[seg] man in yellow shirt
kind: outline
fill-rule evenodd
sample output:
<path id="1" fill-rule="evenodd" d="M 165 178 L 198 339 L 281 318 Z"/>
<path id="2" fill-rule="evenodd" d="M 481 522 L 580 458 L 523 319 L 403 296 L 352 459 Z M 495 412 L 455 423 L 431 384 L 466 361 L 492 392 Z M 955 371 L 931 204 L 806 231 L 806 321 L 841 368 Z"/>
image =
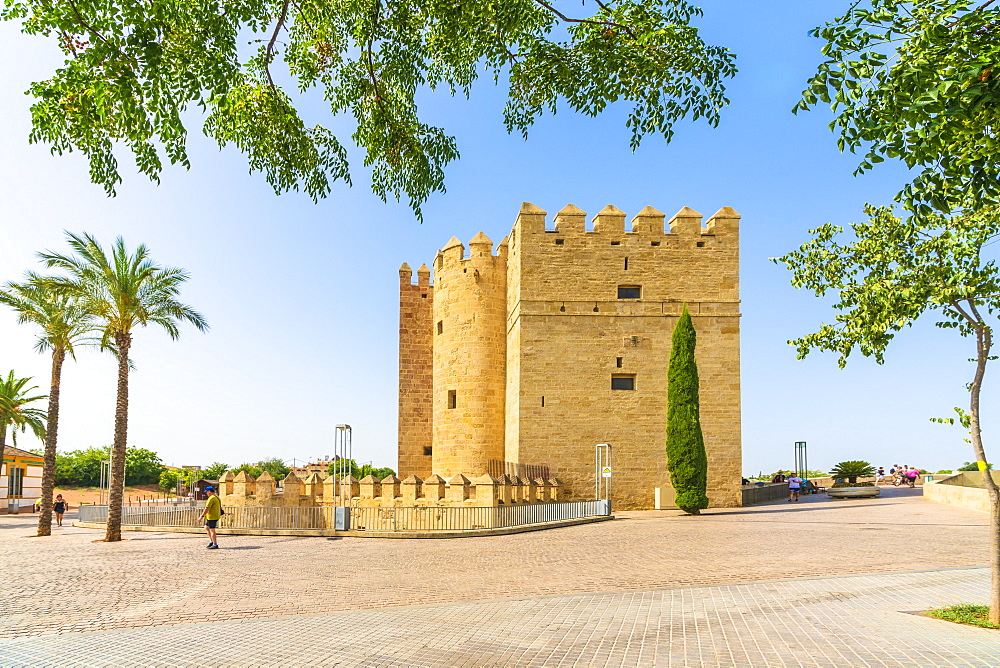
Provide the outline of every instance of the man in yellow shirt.
<path id="1" fill-rule="evenodd" d="M 207 549 L 218 549 L 216 527 L 222 513 L 221 505 L 221 501 L 212 486 L 208 486 L 205 490 L 208 495 L 205 508 L 200 516 L 205 519 L 205 528 L 210 541 Z"/>

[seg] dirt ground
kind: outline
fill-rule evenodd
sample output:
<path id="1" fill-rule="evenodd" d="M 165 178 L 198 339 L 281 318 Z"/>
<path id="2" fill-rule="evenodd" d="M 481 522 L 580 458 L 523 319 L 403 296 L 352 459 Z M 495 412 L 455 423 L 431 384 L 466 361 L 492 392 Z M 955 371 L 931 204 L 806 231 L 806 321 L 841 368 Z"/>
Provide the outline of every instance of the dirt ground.
<path id="1" fill-rule="evenodd" d="M 53 498 L 60 493 L 69 503 L 71 508 L 75 509 L 81 504 L 95 504 L 101 502 L 101 490 L 96 487 L 63 487 L 57 486 L 54 492 Z M 143 485 L 125 488 L 125 503 L 135 503 L 141 500 L 159 499 L 164 497 L 163 491 L 156 485 Z"/>

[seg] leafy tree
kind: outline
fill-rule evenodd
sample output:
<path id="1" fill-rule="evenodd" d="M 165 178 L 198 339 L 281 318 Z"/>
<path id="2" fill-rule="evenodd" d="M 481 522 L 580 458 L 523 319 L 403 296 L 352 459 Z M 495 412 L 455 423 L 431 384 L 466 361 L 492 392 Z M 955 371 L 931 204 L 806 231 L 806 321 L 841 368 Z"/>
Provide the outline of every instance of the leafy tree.
<path id="1" fill-rule="evenodd" d="M 57 454 L 55 476 L 55 484 L 62 485 L 96 486 L 100 484 L 101 474 L 101 462 L 110 460 L 110 450 L 106 447 L 93 447 L 82 450 L 70 451 L 63 454 Z"/>
<path id="2" fill-rule="evenodd" d="M 373 468 L 368 465 L 362 465 L 362 478 L 366 475 L 372 475 L 378 479 L 381 480 L 391 475 L 396 475 L 395 470 L 389 467 L 375 467 Z M 369 471 L 364 472 L 365 467 Z"/>
<path id="3" fill-rule="evenodd" d="M 204 471 L 196 469 L 185 469 L 183 476 L 184 483 L 187 488 L 194 489 L 195 483 L 206 478 Z"/>
<path id="4" fill-rule="evenodd" d="M 229 468 L 227 464 L 219 462 L 215 462 L 210 466 L 202 470 L 203 471 L 205 479 L 218 480 Z"/>
<path id="5" fill-rule="evenodd" d="M 359 466 L 355 459 L 344 459 L 339 462 L 331 462 L 327 469 L 327 475 L 335 475 L 349 467 L 350 475 L 359 479 L 372 475 L 381 480 L 390 475 L 395 475 L 395 470 L 389 467 L 374 467 L 370 464 L 364 464 Z"/>
<path id="6" fill-rule="evenodd" d="M 27 386 L 32 378 L 16 378 L 15 373 L 12 369 L 7 378 L 0 376 L 0 454 L 6 445 L 6 437 L 8 429 L 15 447 L 17 443 L 17 433 L 19 429 L 23 434 L 29 427 L 37 438 L 44 440 L 46 433 L 45 423 L 46 419 L 46 412 L 40 409 L 28 407 L 27 404 L 45 399 L 47 395 L 32 395 L 31 392 L 37 389 L 37 386 Z"/>
<path id="7" fill-rule="evenodd" d="M 855 460 L 851 460 L 838 463 L 831 470 L 829 475 L 834 478 L 847 478 L 849 483 L 856 483 L 858 477 L 869 477 L 874 476 L 876 472 L 876 468 L 867 461 Z"/>
<path id="8" fill-rule="evenodd" d="M 172 492 L 176 490 L 180 474 L 177 470 L 165 469 L 160 474 L 158 482 L 160 488 L 167 492 Z"/>
<path id="9" fill-rule="evenodd" d="M 868 222 L 852 224 L 854 239 L 841 243 L 837 239 L 843 228 L 828 224 L 810 232 L 816 236 L 791 253 L 777 259 L 793 272 L 792 284 L 821 296 L 829 292 L 837 292 L 835 324 L 823 324 L 818 331 L 793 341 L 800 359 L 816 349 L 840 353 L 839 365 L 843 368 L 854 349 L 882 364 L 884 352 L 896 333 L 929 311 L 936 313 L 937 325 L 976 340 L 975 372 L 969 386 L 969 411 L 956 408 L 960 423 L 968 430 L 977 462 L 987 462 L 982 439 L 980 416 L 980 394 L 988 362 L 992 360 L 993 330 L 992 320 L 1000 306 L 1000 277 L 995 261 L 982 258 L 983 246 L 1000 235 L 1000 219 L 992 208 L 957 216 L 929 214 L 900 220 L 889 208 L 867 206 Z M 986 470 L 982 476 L 990 498 L 992 520 L 992 556 L 991 619 L 1000 624 L 1000 489 Z M 938 421 L 955 423 L 953 418 Z"/>
<path id="10" fill-rule="evenodd" d="M 965 462 L 965 464 L 956 470 L 962 472 L 975 471 L 979 470 L 978 462 Z M 992 464 L 988 463 L 986 467 L 988 470 L 992 470 Z"/>
<path id="11" fill-rule="evenodd" d="M 253 464 L 245 463 L 233 469 L 234 475 L 238 475 L 241 472 L 245 472 L 255 478 L 259 477 L 263 471 L 259 466 Z"/>
<path id="12" fill-rule="evenodd" d="M 896 197 L 906 208 L 925 215 L 933 209 L 948 212 L 967 204 L 977 208 L 1000 197 L 1000 141 L 995 130 L 1000 106 L 1000 42 L 997 38 L 1000 8 L 991 0 L 864 0 L 852 3 L 848 12 L 812 32 L 825 42 L 822 51 L 825 57 L 794 110 L 807 109 L 821 102 L 830 103 L 837 115 L 831 126 L 838 134 L 839 149 L 865 152 L 856 174 L 866 171 L 887 158 L 897 158 L 916 171 L 916 177 Z"/>
<path id="13" fill-rule="evenodd" d="M 696 333 L 686 304 L 673 332 L 668 374 L 668 405 L 666 449 L 671 480 L 676 493 L 675 504 L 686 513 L 696 515 L 710 504 L 706 494 L 707 474 L 707 459 L 700 422 L 699 378 L 695 356 Z"/>
<path id="14" fill-rule="evenodd" d="M 74 297 L 56 292 L 46 278 L 29 272 L 24 283 L 7 283 L 0 291 L 0 302 L 10 307 L 17 313 L 19 323 L 32 323 L 40 330 L 35 347 L 38 352 L 51 352 L 50 390 L 48 400 L 39 521 L 37 536 L 50 536 L 55 475 L 62 369 L 67 353 L 75 359 L 75 346 L 83 341 L 91 327 L 90 316 Z"/>
<path id="15" fill-rule="evenodd" d="M 125 485 L 157 484 L 164 468 L 157 453 L 141 448 L 127 448 L 126 455 Z"/>
<path id="16" fill-rule="evenodd" d="M 106 540 L 110 542 L 121 540 L 120 527 L 123 489 L 126 476 L 126 462 L 128 407 L 128 378 L 133 330 L 151 324 L 160 325 L 173 340 L 179 336 L 178 322 L 187 321 L 203 332 L 208 326 L 204 317 L 192 308 L 178 301 L 179 288 L 189 277 L 182 269 L 160 267 L 151 261 L 147 247 L 141 244 L 131 253 L 122 238 L 116 239 L 110 258 L 94 237 L 85 233 L 81 236 L 66 233 L 73 255 L 45 252 L 39 255 L 50 268 L 59 268 L 67 271 L 70 277 L 54 282 L 59 289 L 79 300 L 83 308 L 93 315 L 95 325 L 101 336 L 101 348 L 114 351 L 118 359 L 118 380 Z"/>
<path id="17" fill-rule="evenodd" d="M 281 480 L 288 475 L 290 471 L 290 467 L 286 466 L 282 460 L 278 458 L 270 458 L 272 459 L 263 460 L 256 463 L 262 472 L 266 471 L 277 480 Z"/>
<path id="18" fill-rule="evenodd" d="M 364 165 L 371 168 L 373 191 L 383 199 L 407 197 L 416 214 L 431 192 L 444 191 L 444 167 L 459 155 L 455 138 L 420 119 L 416 99 L 429 89 L 467 96 L 482 69 L 509 87 L 504 119 L 508 131 L 526 135 L 536 118 L 562 104 L 593 117 L 618 100 L 633 105 L 626 124 L 634 148 L 647 133 L 670 139 L 674 122 L 689 117 L 716 124 L 726 100 L 722 81 L 735 74 L 734 57 L 726 48 L 706 45 L 690 22 L 702 12 L 683 0 L 624 0 L 585 2 L 582 19 L 565 14 L 573 4 L 547 0 L 508 0 L 504 2 L 349 2 L 323 0 L 222 2 L 151 0 L 140 8 L 120 0 L 98 3 L 9 2 L 1 17 L 22 22 L 22 31 L 54 40 L 66 59 L 50 79 L 32 84 L 32 141 L 50 144 L 54 153 L 80 151 L 89 158 L 91 178 L 112 194 L 120 178 L 115 148 L 130 150 L 140 171 L 157 181 L 164 161 L 189 166 L 186 142 L 192 107 L 206 110 L 202 131 L 221 146 L 233 144 L 246 154 L 252 171 L 262 172 L 276 193 L 302 189 L 315 200 L 327 196 L 333 181 L 350 181 L 346 146 L 322 125 L 307 126 L 286 87 L 300 92 L 319 87 L 332 115 L 354 117 L 352 141 L 365 151 Z M 239 52 L 242 35 L 256 34 L 258 47 L 246 60 Z M 275 71 L 283 59 L 285 73 Z"/>

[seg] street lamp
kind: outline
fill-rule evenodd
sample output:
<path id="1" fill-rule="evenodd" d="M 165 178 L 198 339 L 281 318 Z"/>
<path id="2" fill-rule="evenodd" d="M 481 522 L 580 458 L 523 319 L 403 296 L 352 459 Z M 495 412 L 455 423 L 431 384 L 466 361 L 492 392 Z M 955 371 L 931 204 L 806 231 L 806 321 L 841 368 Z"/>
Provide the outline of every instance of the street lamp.
<path id="1" fill-rule="evenodd" d="M 807 461 L 807 443 L 803 441 L 804 442 L 795 442 L 795 465 L 797 477 L 805 478 L 808 472 Z"/>

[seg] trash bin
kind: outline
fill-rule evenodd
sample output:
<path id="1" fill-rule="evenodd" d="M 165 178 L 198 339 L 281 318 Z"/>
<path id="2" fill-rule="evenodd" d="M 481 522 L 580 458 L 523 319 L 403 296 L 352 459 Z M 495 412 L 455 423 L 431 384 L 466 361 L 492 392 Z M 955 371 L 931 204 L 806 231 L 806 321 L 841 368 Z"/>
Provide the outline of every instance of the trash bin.
<path id="1" fill-rule="evenodd" d="M 932 475 L 925 475 L 924 478 L 924 482 L 933 482 L 934 478 L 934 476 Z"/>

